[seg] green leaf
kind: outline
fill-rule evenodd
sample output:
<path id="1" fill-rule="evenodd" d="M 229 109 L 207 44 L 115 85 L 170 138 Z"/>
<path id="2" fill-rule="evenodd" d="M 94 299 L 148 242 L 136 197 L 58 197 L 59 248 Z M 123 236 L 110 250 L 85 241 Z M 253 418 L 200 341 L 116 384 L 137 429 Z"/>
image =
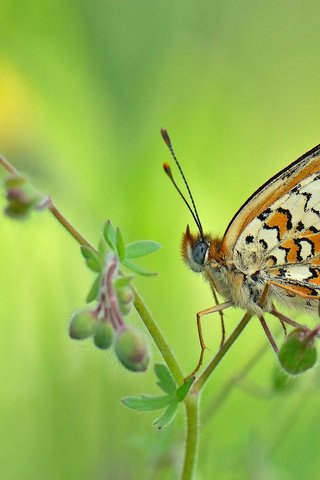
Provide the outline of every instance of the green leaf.
<path id="1" fill-rule="evenodd" d="M 176 397 L 178 402 L 179 402 L 183 401 L 190 389 L 195 379 L 196 378 L 192 377 L 180 386 L 176 391 Z"/>
<path id="2" fill-rule="evenodd" d="M 132 397 L 126 397 L 122 399 L 122 403 L 129 408 L 140 411 L 148 411 L 157 410 L 165 407 L 172 402 L 172 396 L 167 395 L 161 396 L 151 396 L 143 395 L 139 397 L 130 396 Z"/>
<path id="3" fill-rule="evenodd" d="M 125 256 L 125 246 L 122 234 L 120 229 L 118 228 L 117 227 L 116 234 L 116 247 L 118 255 L 120 259 L 120 261 L 124 260 Z"/>
<path id="4" fill-rule="evenodd" d="M 81 246 L 80 248 L 82 255 L 83 256 L 85 260 L 92 258 L 96 258 L 97 256 L 96 252 L 90 247 L 88 246 Z"/>
<path id="5" fill-rule="evenodd" d="M 97 299 L 98 295 L 99 295 L 101 279 L 101 275 L 102 274 L 98 275 L 94 281 L 88 294 L 86 299 L 87 303 L 89 303 Z"/>
<path id="6" fill-rule="evenodd" d="M 141 267 L 135 264 L 134 264 L 126 259 L 122 261 L 122 264 L 125 266 L 129 269 L 138 274 L 145 276 L 153 276 L 157 275 L 157 273 L 151 272 L 145 270 Z"/>
<path id="7" fill-rule="evenodd" d="M 107 244 L 104 239 L 102 239 L 99 241 L 98 248 L 98 258 L 100 262 L 101 266 L 103 266 L 105 261 L 106 255 L 108 248 Z"/>
<path id="8" fill-rule="evenodd" d="M 101 271 L 101 265 L 98 259 L 99 258 L 93 258 L 86 260 L 86 263 L 89 269 L 96 273 L 100 273 Z"/>
<path id="9" fill-rule="evenodd" d="M 116 249 L 116 230 L 110 220 L 106 221 L 103 228 L 103 235 L 105 240 L 110 247 L 115 251 Z"/>
<path id="10" fill-rule="evenodd" d="M 153 426 L 154 424 L 159 430 L 168 425 L 174 418 L 176 414 L 179 404 L 180 403 L 175 402 L 171 402 L 163 414 L 153 422 Z"/>
<path id="11" fill-rule="evenodd" d="M 157 384 L 165 393 L 172 394 L 176 391 L 176 384 L 167 366 L 163 364 L 155 364 L 154 369 L 159 381 Z"/>
<path id="12" fill-rule="evenodd" d="M 81 246 L 81 252 L 85 260 L 88 267 L 93 271 L 97 273 L 101 272 L 101 265 L 99 261 L 97 253 L 90 247 L 86 246 Z"/>
<path id="13" fill-rule="evenodd" d="M 159 249 L 161 246 L 160 244 L 154 241 L 150 240 L 141 240 L 143 241 L 138 241 L 128 244 L 125 248 L 125 258 L 130 259 L 139 257 L 147 255 L 152 253 Z"/>

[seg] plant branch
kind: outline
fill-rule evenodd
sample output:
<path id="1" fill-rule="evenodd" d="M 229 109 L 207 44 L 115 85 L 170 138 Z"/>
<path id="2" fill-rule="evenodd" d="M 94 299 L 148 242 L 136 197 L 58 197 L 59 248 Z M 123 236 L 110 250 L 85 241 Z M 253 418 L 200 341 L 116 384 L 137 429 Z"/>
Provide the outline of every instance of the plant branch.
<path id="1" fill-rule="evenodd" d="M 169 369 L 177 382 L 179 384 L 183 383 L 184 376 L 182 371 L 169 345 L 160 330 L 150 311 L 148 309 L 137 290 L 133 288 L 135 297 L 134 301 L 134 305 L 138 313 L 149 332 Z M 92 246 L 73 226 L 62 214 L 52 202 L 48 208 L 58 221 L 75 239 L 80 245 L 89 247 L 95 250 Z"/>
<path id="2" fill-rule="evenodd" d="M 138 292 L 134 289 L 135 296 L 134 305 L 143 322 L 148 330 L 164 360 L 178 384 L 182 384 L 184 377 L 183 373 L 169 345 L 161 332 L 154 319 Z M 50 197 L 48 197 L 48 209 L 56 219 L 75 240 L 82 246 L 87 246 L 91 248 L 95 251 L 94 247 L 90 244 L 66 218 L 56 206 L 55 206 Z M 0 165 L 11 175 L 19 175 L 18 170 L 4 157 L 0 155 Z"/>
<path id="3" fill-rule="evenodd" d="M 73 237 L 81 246 L 87 246 L 93 248 L 90 244 L 73 226 L 56 207 L 50 199 L 50 202 L 48 208 L 52 214 L 58 221 Z"/>
<path id="4" fill-rule="evenodd" d="M 151 313 L 146 306 L 137 290 L 133 288 L 135 297 L 134 301 L 134 305 L 140 317 L 148 330 L 164 360 L 178 384 L 183 383 L 184 376 L 180 367 L 170 347 L 156 323 Z M 89 247 L 95 250 L 92 246 L 73 226 L 62 214 L 52 202 L 49 207 L 50 211 L 58 221 L 75 239 L 80 245 Z"/>
<path id="5" fill-rule="evenodd" d="M 185 400 L 186 416 L 187 430 L 186 434 L 185 453 L 183 468 L 181 479 L 184 480 L 191 480 L 192 478 L 197 456 L 197 452 L 199 436 L 199 394 L 192 393 L 187 396 Z"/>
<path id="6" fill-rule="evenodd" d="M 207 380 L 235 341 L 237 339 L 248 323 L 252 316 L 248 311 L 236 328 L 223 345 L 199 378 L 195 383 L 185 401 L 187 429 L 185 455 L 182 476 L 182 480 L 192 480 L 193 472 L 196 461 L 197 452 L 199 437 L 199 402 L 201 390 Z"/>
<path id="7" fill-rule="evenodd" d="M 15 167 L 4 157 L 1 154 L 0 156 L 0 165 L 2 165 L 5 170 L 12 175 L 19 175 L 19 173 Z"/>
<path id="8" fill-rule="evenodd" d="M 169 369 L 176 381 L 179 385 L 183 383 L 184 377 L 183 373 L 169 345 L 159 329 L 159 328 L 151 313 L 146 306 L 137 290 L 133 289 L 135 294 L 134 305 L 142 320 L 149 332 Z"/>

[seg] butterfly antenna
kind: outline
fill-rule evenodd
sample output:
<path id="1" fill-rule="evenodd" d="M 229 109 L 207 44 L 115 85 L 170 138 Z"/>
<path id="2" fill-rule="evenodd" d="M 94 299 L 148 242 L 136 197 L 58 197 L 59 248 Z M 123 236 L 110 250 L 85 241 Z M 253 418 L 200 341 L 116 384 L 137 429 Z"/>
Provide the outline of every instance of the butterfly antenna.
<path id="1" fill-rule="evenodd" d="M 203 230 L 195 203 L 189 187 L 188 183 L 184 174 L 181 166 L 174 152 L 172 144 L 168 133 L 166 129 L 161 128 L 161 134 L 165 142 L 169 149 L 174 160 L 177 165 L 179 170 L 188 192 L 193 207 L 193 211 L 189 203 L 177 185 L 173 177 L 169 164 L 165 162 L 163 165 L 164 170 L 172 182 L 178 192 L 184 201 L 192 215 L 199 230 L 201 236 L 203 239 Z"/>

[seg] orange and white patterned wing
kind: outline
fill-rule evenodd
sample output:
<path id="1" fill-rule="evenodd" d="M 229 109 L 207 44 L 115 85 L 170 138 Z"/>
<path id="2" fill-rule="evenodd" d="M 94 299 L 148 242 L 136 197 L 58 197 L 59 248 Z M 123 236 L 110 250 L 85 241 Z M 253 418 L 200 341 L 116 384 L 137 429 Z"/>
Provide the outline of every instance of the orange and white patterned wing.
<path id="1" fill-rule="evenodd" d="M 252 195 L 230 222 L 223 239 L 222 250 L 225 256 L 233 262 L 238 269 L 248 275 L 255 275 L 258 271 L 262 278 L 278 288 L 273 288 L 275 296 L 282 297 L 286 295 L 291 298 L 298 295 L 308 305 L 301 305 L 315 308 L 307 299 L 320 297 L 320 144 L 273 177 Z"/>

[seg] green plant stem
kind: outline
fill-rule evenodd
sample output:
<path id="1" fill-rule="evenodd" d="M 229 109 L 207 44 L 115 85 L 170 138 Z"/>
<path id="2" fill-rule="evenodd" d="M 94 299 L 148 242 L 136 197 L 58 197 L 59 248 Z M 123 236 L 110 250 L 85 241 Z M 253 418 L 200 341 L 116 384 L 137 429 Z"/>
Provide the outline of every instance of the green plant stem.
<path id="1" fill-rule="evenodd" d="M 0 156 L 0 165 L 2 165 L 5 170 L 12 175 L 19 175 L 19 173 L 15 167 L 4 157 L 1 154 Z"/>
<path id="2" fill-rule="evenodd" d="M 184 463 L 183 467 L 182 480 L 191 480 L 192 478 L 196 460 L 199 437 L 199 402 L 201 390 L 208 379 L 230 348 L 245 328 L 252 316 L 253 315 L 247 312 L 242 319 L 236 328 L 223 345 L 191 389 L 190 394 L 186 397 L 185 402 L 187 426 L 186 445 Z"/>
<path id="3" fill-rule="evenodd" d="M 200 376 L 192 388 L 193 393 L 201 392 L 200 391 L 203 387 L 203 386 L 222 359 L 239 336 L 242 332 L 252 317 L 251 313 L 247 312 L 242 319 L 235 329 L 211 361 L 208 366 Z"/>
<path id="4" fill-rule="evenodd" d="M 134 289 L 135 296 L 134 305 L 142 320 L 149 332 L 169 369 L 176 381 L 179 385 L 183 383 L 184 377 L 183 373 L 169 345 L 162 334 L 157 325 L 150 312 L 143 301 L 139 293 Z"/>
<path id="5" fill-rule="evenodd" d="M 58 221 L 73 237 L 81 246 L 87 246 L 93 248 L 90 244 L 73 226 L 64 216 L 50 200 L 50 202 L 48 208 L 49 210 L 52 214 Z"/>
<path id="6" fill-rule="evenodd" d="M 185 398 L 186 418 L 187 428 L 185 446 L 185 454 L 181 479 L 184 480 L 190 480 L 192 479 L 197 457 L 197 452 L 199 440 L 199 393 L 194 393 L 192 392 Z"/>

